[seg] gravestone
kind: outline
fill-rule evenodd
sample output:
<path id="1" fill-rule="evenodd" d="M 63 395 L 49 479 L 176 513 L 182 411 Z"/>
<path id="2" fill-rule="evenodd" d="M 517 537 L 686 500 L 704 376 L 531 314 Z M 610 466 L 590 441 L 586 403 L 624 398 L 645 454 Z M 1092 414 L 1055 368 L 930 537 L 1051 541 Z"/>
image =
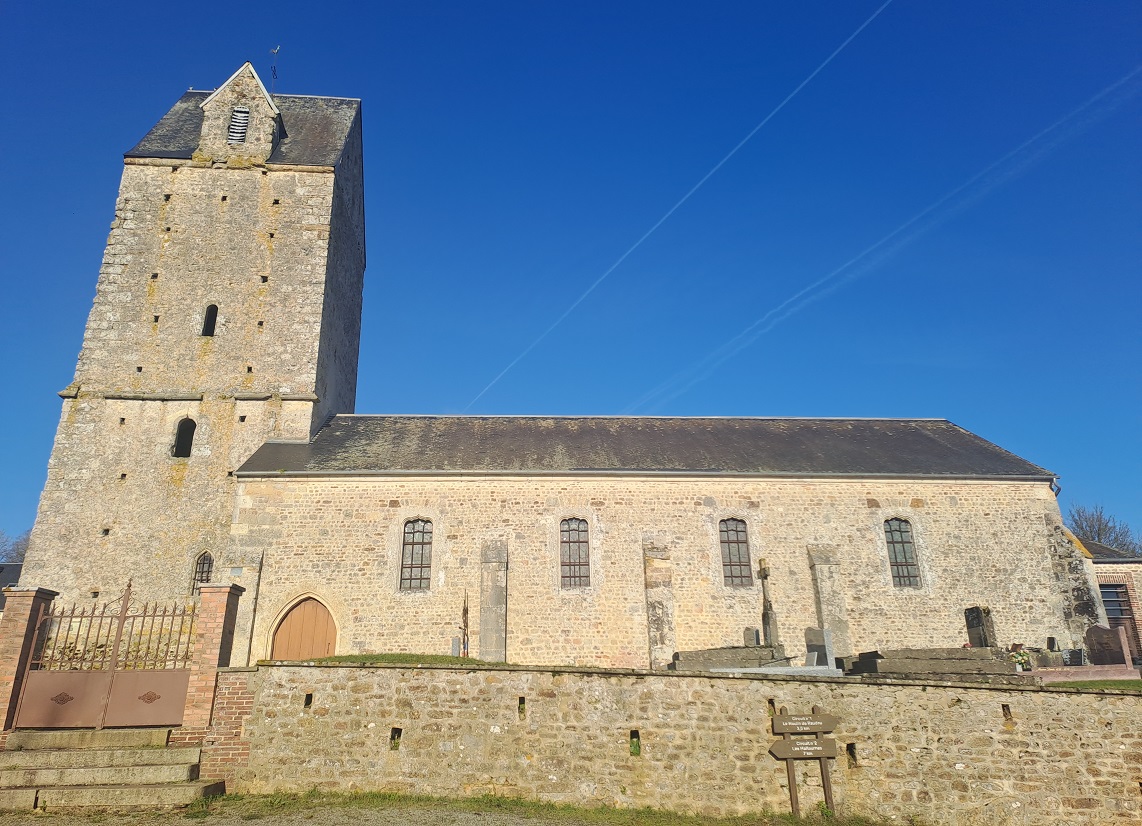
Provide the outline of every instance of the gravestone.
<path id="1" fill-rule="evenodd" d="M 1094 625 L 1087 630 L 1084 638 L 1089 660 L 1092 665 L 1126 665 L 1129 661 L 1126 654 L 1125 630 L 1121 628 L 1114 629 L 1099 625 Z"/>
<path id="2" fill-rule="evenodd" d="M 1063 665 L 1069 667 L 1084 665 L 1083 649 L 1065 649 L 1061 652 Z"/>
<path id="3" fill-rule="evenodd" d="M 969 645 L 974 648 L 985 648 L 994 644 L 995 636 L 994 629 L 990 614 L 990 610 L 985 607 L 973 606 L 965 609 L 964 613 Z"/>
<path id="4" fill-rule="evenodd" d="M 806 656 L 805 666 L 822 666 L 835 667 L 835 654 L 831 632 L 827 629 L 815 628 L 805 628 Z"/>

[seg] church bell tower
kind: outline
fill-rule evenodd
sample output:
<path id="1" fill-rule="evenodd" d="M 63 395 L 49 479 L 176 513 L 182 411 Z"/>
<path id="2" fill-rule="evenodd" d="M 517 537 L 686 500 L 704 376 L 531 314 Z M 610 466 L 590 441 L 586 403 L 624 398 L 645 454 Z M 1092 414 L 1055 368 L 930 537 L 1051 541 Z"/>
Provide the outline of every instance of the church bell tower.
<path id="1" fill-rule="evenodd" d="M 74 380 L 61 394 L 64 405 L 21 581 L 58 590 L 65 599 L 111 598 L 132 576 L 141 599 L 184 599 L 209 578 L 227 579 L 212 569 L 229 539 L 235 483 L 231 473 L 266 440 L 307 440 L 333 414 L 354 411 L 365 254 L 360 100 L 269 94 L 249 62 L 214 92 L 188 91 L 126 156 L 119 194 Z"/>

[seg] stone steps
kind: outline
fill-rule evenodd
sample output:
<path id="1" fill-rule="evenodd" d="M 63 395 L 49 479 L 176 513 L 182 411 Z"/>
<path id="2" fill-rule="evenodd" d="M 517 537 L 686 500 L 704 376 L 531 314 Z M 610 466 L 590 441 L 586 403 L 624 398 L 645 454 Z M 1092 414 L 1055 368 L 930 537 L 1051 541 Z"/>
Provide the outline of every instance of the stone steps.
<path id="1" fill-rule="evenodd" d="M 40 788 L 0 789 L 0 809 L 37 809 L 50 812 L 61 809 L 104 809 L 115 810 L 138 809 L 183 808 L 201 798 L 220 795 L 226 791 L 223 781 L 198 781 L 178 784 L 152 784 L 89 786 L 56 786 Z"/>
<path id="2" fill-rule="evenodd" d="M 178 783 L 198 780 L 199 765 L 196 761 L 191 764 L 159 765 L 139 764 L 114 766 L 60 767 L 42 767 L 0 770 L 0 788 L 64 786 L 89 786 Z"/>
<path id="3" fill-rule="evenodd" d="M 83 729 L 15 730 L 9 733 L 5 746 L 5 751 L 63 749 L 115 749 L 166 748 L 171 730 L 167 728 L 108 729 Z"/>
<path id="4" fill-rule="evenodd" d="M 90 730 L 12 731 L 4 751 L 0 752 L 0 809 L 145 809 L 183 807 L 203 797 L 221 794 L 225 791 L 222 781 L 199 780 L 201 749 L 191 747 L 167 748 L 170 729 L 108 729 Z"/>
<path id="5" fill-rule="evenodd" d="M 139 749 L 59 749 L 45 750 L 0 751 L 0 772 L 7 770 L 87 768 L 94 767 L 126 767 L 139 765 L 141 757 Z M 172 748 L 147 749 L 145 756 L 147 766 L 173 766 L 183 764 L 199 764 L 202 749 L 196 747 Z"/>

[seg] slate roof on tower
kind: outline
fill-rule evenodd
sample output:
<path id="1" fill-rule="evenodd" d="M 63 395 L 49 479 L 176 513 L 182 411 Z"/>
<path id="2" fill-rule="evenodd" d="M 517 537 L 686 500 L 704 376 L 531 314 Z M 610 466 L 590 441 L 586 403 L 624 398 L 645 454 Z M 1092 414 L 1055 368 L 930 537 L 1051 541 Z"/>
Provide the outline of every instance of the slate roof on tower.
<path id="1" fill-rule="evenodd" d="M 338 415 L 308 443 L 267 442 L 236 472 L 240 475 L 537 474 L 608 473 L 710 475 L 1012 479 L 1051 482 L 1055 475 L 945 420 L 887 419 L 695 418 L 615 417 L 493 417 Z"/>
<path id="2" fill-rule="evenodd" d="M 280 111 L 283 135 L 267 162 L 273 164 L 291 164 L 317 166 L 333 166 L 337 164 L 354 120 L 359 114 L 361 105 L 360 99 L 289 95 L 274 95 L 271 99 Z M 202 105 L 213 92 L 192 90 L 185 93 L 134 148 L 125 153 L 125 158 L 190 159 L 199 144 L 203 121 Z"/>

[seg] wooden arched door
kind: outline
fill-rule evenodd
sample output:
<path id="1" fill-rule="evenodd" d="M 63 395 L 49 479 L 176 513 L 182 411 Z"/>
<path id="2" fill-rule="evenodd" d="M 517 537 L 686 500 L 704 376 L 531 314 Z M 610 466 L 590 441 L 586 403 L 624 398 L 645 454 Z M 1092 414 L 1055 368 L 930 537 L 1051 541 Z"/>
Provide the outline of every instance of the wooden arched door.
<path id="1" fill-rule="evenodd" d="M 336 630 L 332 617 L 326 607 L 316 599 L 306 598 L 297 604 L 285 615 L 274 634 L 271 655 L 272 660 L 306 660 L 329 656 L 335 654 Z"/>

